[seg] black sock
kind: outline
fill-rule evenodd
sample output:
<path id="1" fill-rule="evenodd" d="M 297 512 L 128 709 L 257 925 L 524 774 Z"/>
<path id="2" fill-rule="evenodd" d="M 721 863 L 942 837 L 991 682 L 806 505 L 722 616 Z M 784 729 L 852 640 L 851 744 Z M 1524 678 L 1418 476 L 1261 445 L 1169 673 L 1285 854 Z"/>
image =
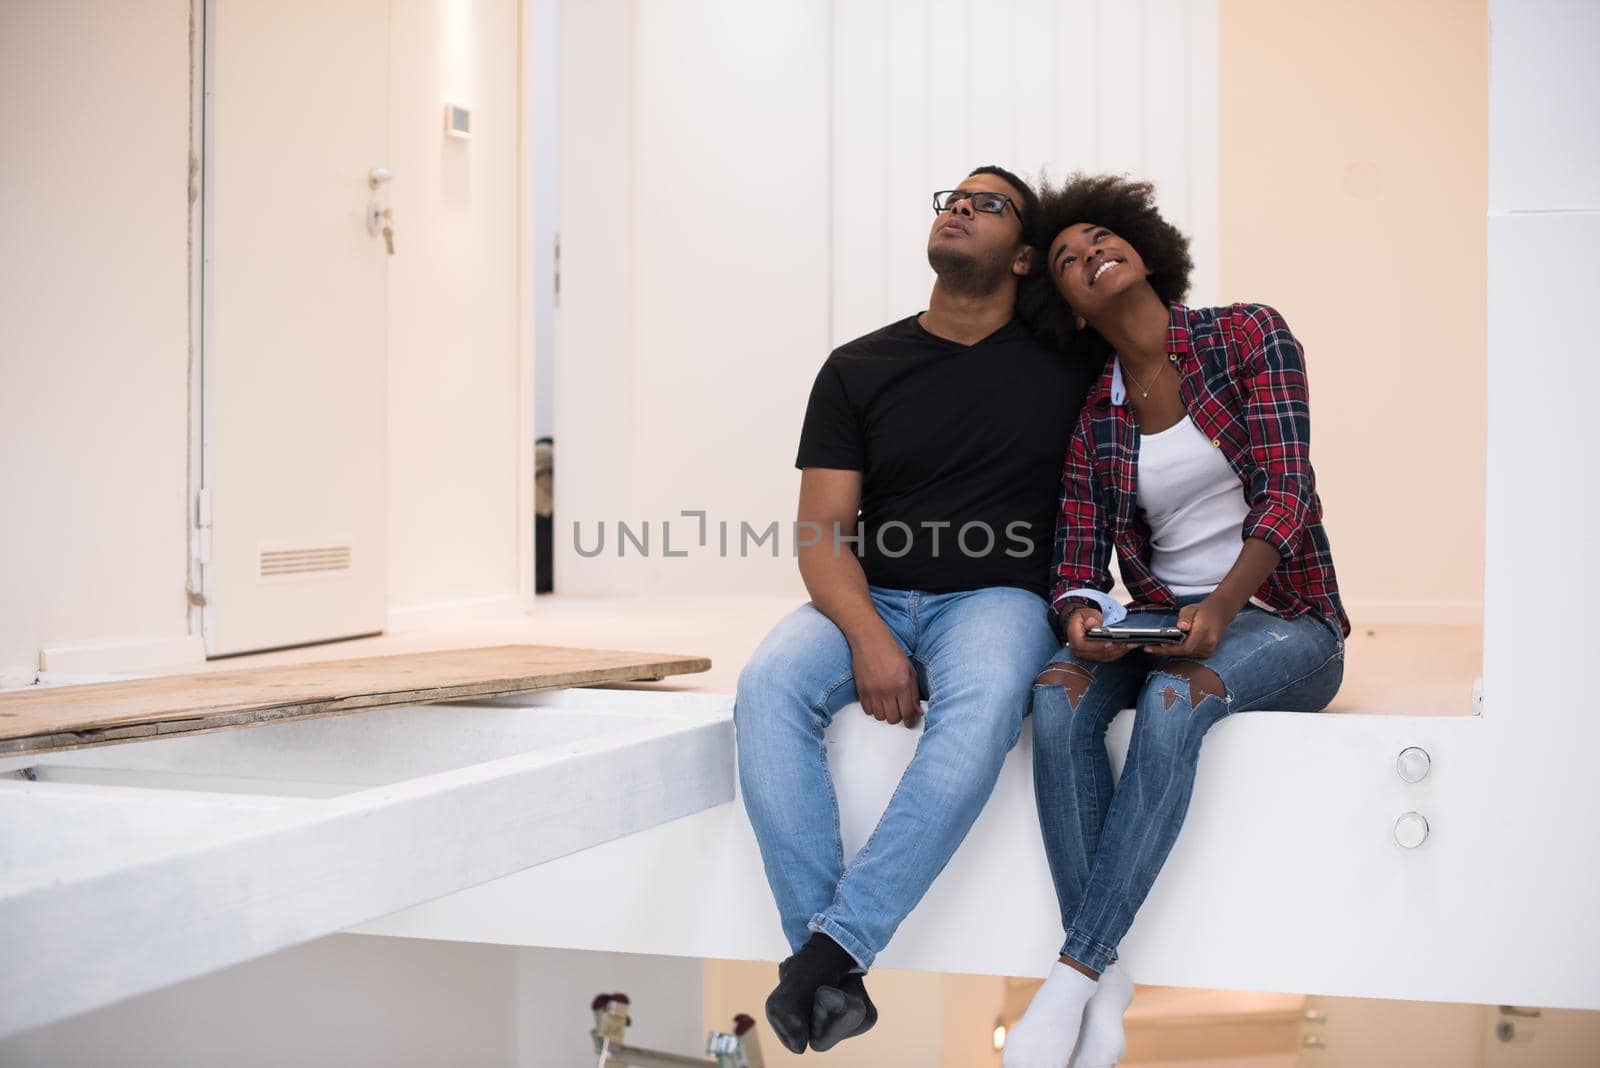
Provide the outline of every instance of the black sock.
<path id="1" fill-rule="evenodd" d="M 850 972 L 835 986 L 819 987 L 815 994 L 811 1031 L 812 1048 L 819 1051 L 830 1049 L 840 1041 L 860 1035 L 871 1029 L 877 1021 L 877 1011 L 866 991 L 863 974 Z"/>
<path id="2" fill-rule="evenodd" d="M 819 987 L 837 985 L 855 965 L 854 959 L 832 939 L 822 933 L 814 933 L 800 950 L 779 965 L 780 982 L 766 1001 L 766 1013 L 769 1023 L 782 1044 L 793 1053 L 803 1053 L 809 1042 L 815 993 Z"/>
<path id="3" fill-rule="evenodd" d="M 854 1037 L 867 1031 L 877 1022 L 878 1013 L 868 994 L 864 985 L 864 974 L 851 972 L 840 984 L 840 989 L 853 1000 L 859 1000 L 863 1008 L 863 1021 L 850 1037 Z"/>

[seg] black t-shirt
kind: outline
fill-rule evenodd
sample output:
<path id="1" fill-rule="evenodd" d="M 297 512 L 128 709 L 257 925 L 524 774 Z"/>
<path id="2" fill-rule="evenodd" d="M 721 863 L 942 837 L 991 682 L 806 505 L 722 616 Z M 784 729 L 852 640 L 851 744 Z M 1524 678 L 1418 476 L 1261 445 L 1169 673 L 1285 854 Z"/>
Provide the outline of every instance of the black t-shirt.
<path id="1" fill-rule="evenodd" d="M 807 409 L 795 466 L 858 470 L 864 473 L 858 531 L 863 536 L 857 550 L 870 585 L 939 593 L 1009 585 L 1047 596 L 1059 493 L 1067 447 L 1085 395 L 1097 373 L 1047 349 L 1016 320 L 968 347 L 932 335 L 912 316 L 835 349 L 818 372 Z"/>

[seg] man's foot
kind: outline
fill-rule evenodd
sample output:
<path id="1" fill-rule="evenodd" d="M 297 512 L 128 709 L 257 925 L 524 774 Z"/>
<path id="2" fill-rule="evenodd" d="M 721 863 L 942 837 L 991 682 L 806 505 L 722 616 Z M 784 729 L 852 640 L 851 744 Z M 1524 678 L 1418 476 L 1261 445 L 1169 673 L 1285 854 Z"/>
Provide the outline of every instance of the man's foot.
<path id="1" fill-rule="evenodd" d="M 793 1053 L 804 1053 L 810 1038 L 815 996 L 819 987 L 836 987 L 856 964 L 855 960 L 826 934 L 813 933 L 809 940 L 794 954 L 779 965 L 779 984 L 769 996 L 765 1007 L 768 1021 L 780 1042 Z"/>
<path id="2" fill-rule="evenodd" d="M 877 1011 L 866 991 L 861 973 L 850 972 L 836 987 L 825 986 L 818 988 L 815 995 L 810 1037 L 812 1049 L 825 1052 L 844 1039 L 859 1036 L 872 1028 L 877 1020 Z"/>

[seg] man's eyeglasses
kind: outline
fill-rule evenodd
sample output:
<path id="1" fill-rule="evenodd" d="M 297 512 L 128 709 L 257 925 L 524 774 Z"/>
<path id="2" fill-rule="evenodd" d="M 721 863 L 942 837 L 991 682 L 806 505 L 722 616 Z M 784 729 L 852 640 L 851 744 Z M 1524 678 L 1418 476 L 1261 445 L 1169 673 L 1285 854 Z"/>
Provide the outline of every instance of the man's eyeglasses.
<path id="1" fill-rule="evenodd" d="M 1005 194 L 978 190 L 956 190 L 936 191 L 933 195 L 933 206 L 936 213 L 942 213 L 948 210 L 953 210 L 956 204 L 963 200 L 970 200 L 974 211 L 1001 215 L 1009 204 L 1021 223 L 1024 219 L 1012 198 Z"/>

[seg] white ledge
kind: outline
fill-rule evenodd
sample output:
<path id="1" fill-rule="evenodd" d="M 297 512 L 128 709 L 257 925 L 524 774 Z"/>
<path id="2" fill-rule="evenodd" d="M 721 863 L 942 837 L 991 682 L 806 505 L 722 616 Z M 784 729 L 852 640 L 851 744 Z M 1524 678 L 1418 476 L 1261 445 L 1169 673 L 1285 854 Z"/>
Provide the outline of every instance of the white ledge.
<path id="1" fill-rule="evenodd" d="M 0 971 L 0 1037 L 246 960 L 729 801 L 733 797 L 732 730 L 724 698 L 563 690 L 480 707 L 435 706 L 384 711 L 193 738 L 138 743 L 35 760 L 36 782 L 8 782 L 0 794 L 0 825 L 17 844 L 0 871 L 0 922 L 14 966 Z M 366 784 L 324 798 L 272 799 L 259 793 L 264 776 L 294 779 L 297 753 L 300 779 Z M 174 791 L 175 771 L 185 766 L 204 773 L 209 795 Z M 72 782 L 119 769 L 127 782 L 146 772 L 159 788 Z M 218 796 L 214 789 L 230 768 L 247 797 Z M 114 805 L 123 825 L 109 836 L 97 824 Z M 371 784 L 374 773 L 430 770 L 415 777 Z"/>
<path id="2" fill-rule="evenodd" d="M 1489 758 L 1480 718 L 1250 712 L 1223 720 L 1207 736 L 1190 814 L 1173 854 L 1121 949 L 1138 982 L 1200 987 L 1554 1005 L 1588 997 L 1579 985 L 1541 978 L 1539 970 L 1460 968 L 1449 963 L 1466 952 L 1462 911 L 1472 905 L 1471 889 L 1451 873 L 1475 863 L 1452 823 L 1466 799 L 1445 795 L 1471 778 L 1464 767 Z M 776 961 L 787 954 L 746 815 L 736 802 L 354 928 L 362 933 L 636 953 Z M 1043 975 L 1058 952 L 1062 929 L 1043 850 L 1033 792 L 1031 731 L 1026 729 L 968 840 L 877 962 L 884 967 L 960 973 Z M 851 706 L 840 713 L 828 736 L 847 857 L 866 840 L 921 733 L 879 724 Z M 1434 834 L 1420 849 L 1402 849 L 1392 836 L 1395 819 L 1414 808 L 1434 818 Z M 1421 784 L 1405 784 L 1394 771 L 1397 753 L 1411 744 L 1430 749 L 1435 772 Z M 1125 711 L 1109 731 L 1114 766 L 1119 769 L 1133 720 Z"/>

